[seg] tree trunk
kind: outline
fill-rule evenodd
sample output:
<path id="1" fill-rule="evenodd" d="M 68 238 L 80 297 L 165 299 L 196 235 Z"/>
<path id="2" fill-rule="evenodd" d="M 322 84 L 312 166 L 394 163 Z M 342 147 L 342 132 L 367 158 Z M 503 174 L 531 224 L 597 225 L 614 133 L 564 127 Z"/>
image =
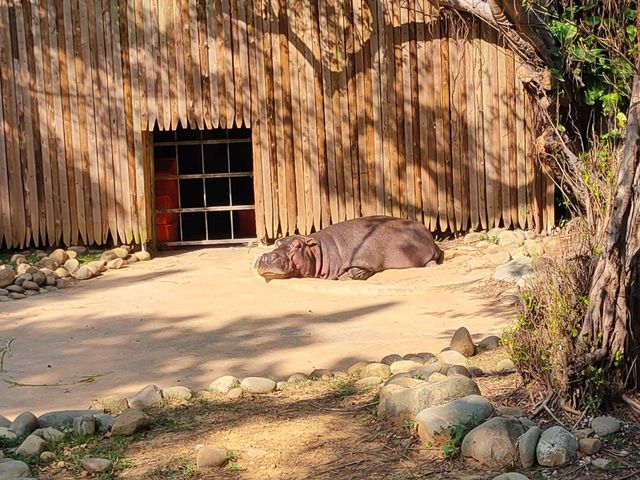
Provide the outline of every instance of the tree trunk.
<path id="1" fill-rule="evenodd" d="M 606 231 L 604 244 L 593 275 L 590 290 L 588 308 L 580 336 L 588 368 L 603 369 L 598 374 L 606 384 L 608 394 L 617 395 L 625 389 L 638 387 L 640 332 L 639 282 L 640 244 L 640 153 L 639 147 L 640 135 L 640 78 L 636 73 L 634 77 L 631 101 L 628 117 L 627 132 L 618 178 L 617 189 Z M 579 389 L 585 385 L 575 385 Z M 587 371 L 587 381 L 590 375 Z"/>

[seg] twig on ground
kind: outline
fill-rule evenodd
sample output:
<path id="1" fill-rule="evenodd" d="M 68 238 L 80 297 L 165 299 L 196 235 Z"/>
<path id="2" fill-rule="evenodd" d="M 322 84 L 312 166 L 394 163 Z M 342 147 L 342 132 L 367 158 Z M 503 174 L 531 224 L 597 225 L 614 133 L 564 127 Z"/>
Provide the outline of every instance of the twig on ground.
<path id="1" fill-rule="evenodd" d="M 574 431 L 579 424 L 587 413 L 587 412 L 586 408 L 581 414 L 579 418 L 577 419 L 572 428 L 571 431 Z"/>
<path id="2" fill-rule="evenodd" d="M 553 398 L 554 394 L 552 393 L 551 393 L 543 400 L 541 404 L 538 405 L 531 415 L 531 418 L 534 418 L 542 412 L 546 407 L 548 402 Z"/>
<path id="3" fill-rule="evenodd" d="M 315 477 L 320 476 L 330 472 L 344 468 L 361 463 L 365 462 L 367 459 L 358 459 L 360 460 L 355 460 L 350 462 L 338 465 L 335 466 L 327 469 L 322 470 L 312 475 Z"/>
<path id="4" fill-rule="evenodd" d="M 626 480 L 631 478 L 635 476 L 639 476 L 640 474 L 640 469 L 639 469 L 621 477 L 619 477 L 615 480 Z"/>
<path id="5" fill-rule="evenodd" d="M 567 428 L 566 427 L 562 421 L 558 419 L 549 407 L 545 404 L 544 403 L 544 408 L 551 417 L 560 425 L 565 428 Z"/>

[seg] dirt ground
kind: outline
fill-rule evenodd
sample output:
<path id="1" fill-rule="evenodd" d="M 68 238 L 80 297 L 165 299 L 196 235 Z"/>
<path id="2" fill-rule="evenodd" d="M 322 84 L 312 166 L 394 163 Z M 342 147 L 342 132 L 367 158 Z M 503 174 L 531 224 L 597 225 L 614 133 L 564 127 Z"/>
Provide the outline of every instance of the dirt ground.
<path id="1" fill-rule="evenodd" d="M 150 382 L 164 388 L 180 384 L 199 391 L 220 375 L 230 374 L 238 377 L 262 375 L 279 380 L 299 371 L 308 373 L 315 368 L 344 369 L 358 360 L 377 360 L 390 353 L 437 351 L 448 345 L 452 333 L 463 324 L 479 339 L 498 332 L 512 318 L 511 310 L 477 287 L 492 273 L 492 269 L 469 269 L 455 257 L 436 267 L 383 272 L 364 282 L 345 282 L 304 279 L 278 280 L 267 283 L 249 268 L 263 248 L 239 247 L 167 252 L 155 258 L 60 291 L 25 300 L 0 303 L 0 343 L 15 337 L 4 363 L 5 372 L 0 383 L 0 413 L 11 418 L 26 410 L 39 414 L 52 410 L 89 407 L 93 399 L 112 393 L 133 394 Z"/>

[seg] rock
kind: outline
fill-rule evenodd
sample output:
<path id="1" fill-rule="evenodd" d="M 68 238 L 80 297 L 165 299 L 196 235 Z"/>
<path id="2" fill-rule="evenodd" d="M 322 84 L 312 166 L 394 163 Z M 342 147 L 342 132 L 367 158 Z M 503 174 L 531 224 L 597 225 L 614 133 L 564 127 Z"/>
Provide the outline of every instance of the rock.
<path id="1" fill-rule="evenodd" d="M 4 480 L 25 479 L 31 477 L 31 472 L 29 466 L 25 463 L 21 461 L 13 460 L 8 460 L 0 463 L 0 480 Z"/>
<path id="2" fill-rule="evenodd" d="M 80 268 L 80 264 L 78 260 L 76 259 L 70 259 L 65 262 L 63 266 L 66 271 L 69 272 L 70 275 L 74 275 L 76 271 Z"/>
<path id="3" fill-rule="evenodd" d="M 498 236 L 498 244 L 502 246 L 515 244 L 519 243 L 522 239 L 520 235 L 514 231 L 510 231 L 506 230 L 499 233 Z"/>
<path id="4" fill-rule="evenodd" d="M 479 232 L 471 232 L 464 236 L 463 243 L 466 244 L 472 244 L 483 240 L 486 238 L 486 234 Z"/>
<path id="5" fill-rule="evenodd" d="M 38 418 L 38 424 L 40 428 L 52 427 L 58 429 L 64 427 L 73 425 L 73 421 L 76 417 L 80 417 L 86 415 L 92 415 L 98 413 L 96 410 L 66 410 L 64 411 L 56 411 L 45 413 Z"/>
<path id="6" fill-rule="evenodd" d="M 426 364 L 423 367 L 416 371 L 418 376 L 426 380 L 428 380 L 433 373 L 439 373 L 446 376 L 447 372 L 451 367 L 451 365 L 437 361 L 435 362 Z"/>
<path id="7" fill-rule="evenodd" d="M 106 472 L 112 468 L 113 464 L 110 460 L 103 458 L 86 457 L 80 460 L 80 464 L 83 469 L 90 473 L 102 473 Z"/>
<path id="8" fill-rule="evenodd" d="M 537 426 L 532 426 L 518 439 L 518 448 L 521 466 L 526 469 L 531 467 L 535 463 L 536 457 L 536 449 L 542 430 Z"/>
<path id="9" fill-rule="evenodd" d="M 76 417 L 73 421 L 73 427 L 74 433 L 81 435 L 94 435 L 96 431 L 96 421 L 92 415 L 84 415 L 86 416 Z"/>
<path id="10" fill-rule="evenodd" d="M 601 437 L 605 437 L 610 434 L 618 432 L 621 428 L 620 422 L 616 418 L 608 416 L 601 416 L 594 418 L 591 422 L 591 428 L 594 430 L 595 434 Z"/>
<path id="11" fill-rule="evenodd" d="M 470 429 L 474 428 L 491 416 L 494 410 L 490 402 L 480 395 L 471 395 L 454 400 L 442 405 L 424 409 L 417 414 L 415 419 L 418 433 L 421 439 L 436 444 L 449 441 L 451 437 L 451 428 L 457 425 L 467 425 Z"/>
<path id="12" fill-rule="evenodd" d="M 87 252 L 88 250 L 89 249 L 85 246 L 71 246 L 66 250 L 75 252 L 78 254 L 83 254 Z"/>
<path id="13" fill-rule="evenodd" d="M 308 375 L 307 374 L 298 372 L 299 373 L 295 373 L 288 377 L 287 382 L 290 383 L 302 381 L 304 381 L 308 379 Z"/>
<path id="14" fill-rule="evenodd" d="M 29 263 L 20 263 L 19 265 L 18 263 L 15 271 L 19 275 L 26 273 L 30 268 L 31 267 Z"/>
<path id="15" fill-rule="evenodd" d="M 71 276 L 71 275 L 65 268 L 61 267 L 59 268 L 57 268 L 54 273 L 55 273 L 61 278 L 66 278 Z"/>
<path id="16" fill-rule="evenodd" d="M 538 463 L 542 466 L 553 467 L 565 465 L 575 458 L 578 448 L 578 443 L 574 436 L 561 426 L 554 426 L 544 431 L 541 435 L 537 446 L 536 453 Z"/>
<path id="17" fill-rule="evenodd" d="M 348 375 L 359 376 L 364 368 L 369 362 L 361 361 L 359 361 L 348 367 L 347 371 Z"/>
<path id="18" fill-rule="evenodd" d="M 389 366 L 393 363 L 399 361 L 403 359 L 399 354 L 391 354 L 382 358 L 379 363 L 382 363 Z"/>
<path id="19" fill-rule="evenodd" d="M 87 280 L 93 278 L 95 275 L 92 269 L 87 266 L 83 266 L 79 268 L 72 274 L 75 279 L 80 280 Z"/>
<path id="20" fill-rule="evenodd" d="M 36 283 L 35 282 L 26 280 L 22 284 L 22 288 L 26 289 L 24 290 L 39 291 L 39 285 Z"/>
<path id="21" fill-rule="evenodd" d="M 447 369 L 447 373 L 446 374 L 447 376 L 451 376 L 456 374 L 463 375 L 467 377 L 471 378 L 472 376 L 469 370 L 465 367 L 461 365 L 453 365 Z"/>
<path id="22" fill-rule="evenodd" d="M 591 464 L 596 468 L 602 470 L 609 470 L 612 466 L 612 460 L 602 458 L 592 459 Z"/>
<path id="23" fill-rule="evenodd" d="M 415 361 L 423 365 L 426 363 L 425 359 L 421 356 L 417 354 L 409 353 L 410 354 L 406 354 L 401 358 L 404 360 L 410 360 Z"/>
<path id="24" fill-rule="evenodd" d="M 500 347 L 500 337 L 493 335 L 494 336 L 489 336 L 483 339 L 477 346 L 478 352 L 483 352 L 492 350 L 496 349 Z"/>
<path id="25" fill-rule="evenodd" d="M 45 284 L 50 287 L 55 287 L 57 280 L 56 276 L 52 275 L 47 275 L 45 278 Z"/>
<path id="26" fill-rule="evenodd" d="M 196 460 L 197 468 L 199 469 L 215 468 L 223 466 L 228 460 L 227 450 L 222 448 L 206 447 L 206 446 L 198 450 Z"/>
<path id="27" fill-rule="evenodd" d="M 12 269 L 4 269 L 0 270 L 0 288 L 3 288 L 8 286 L 12 284 L 15 278 L 16 274 L 16 272 Z"/>
<path id="28" fill-rule="evenodd" d="M 4 415 L 0 415 L 0 427 L 4 427 L 9 428 L 12 422 L 8 418 L 3 416 Z"/>
<path id="29" fill-rule="evenodd" d="M 423 358 L 425 362 L 425 364 L 431 363 L 436 361 L 436 357 L 433 353 L 429 352 L 420 352 L 416 354 L 417 356 Z"/>
<path id="30" fill-rule="evenodd" d="M 507 251 L 498 251 L 500 252 L 495 252 L 487 255 L 486 257 L 490 263 L 497 266 L 506 264 L 508 262 L 512 259 L 511 254 Z"/>
<path id="31" fill-rule="evenodd" d="M 138 257 L 134 255 L 131 255 L 125 259 L 125 265 L 130 265 L 139 262 L 139 261 Z"/>
<path id="32" fill-rule="evenodd" d="M 106 262 L 102 261 L 93 261 L 86 264 L 85 267 L 90 270 L 92 272 L 93 276 L 94 277 L 105 271 L 106 271 L 107 267 L 106 266 Z M 81 267 L 81 269 L 84 268 L 84 267 Z M 77 271 L 76 274 L 77 276 Z"/>
<path id="33" fill-rule="evenodd" d="M 34 431 L 32 435 L 36 435 L 40 437 L 44 440 L 48 442 L 58 442 L 65 438 L 66 434 L 52 427 L 45 428 L 40 428 Z"/>
<path id="34" fill-rule="evenodd" d="M 509 416 L 517 418 L 526 417 L 528 412 L 524 409 L 519 407 L 505 406 L 501 406 L 496 408 L 497 414 L 503 416 Z"/>
<path id="35" fill-rule="evenodd" d="M 544 255 L 545 251 L 544 245 L 538 241 L 532 240 L 525 240 L 524 245 L 524 249 L 528 257 L 540 257 Z"/>
<path id="36" fill-rule="evenodd" d="M 517 439 L 526 431 L 523 425 L 516 419 L 508 417 L 494 417 L 469 432 L 462 442 L 461 448 L 462 456 L 467 459 L 472 459 L 482 465 L 492 469 L 501 469 L 516 464 L 518 457 Z"/>
<path id="37" fill-rule="evenodd" d="M 387 416 L 394 421 L 399 424 L 408 419 L 413 419 L 417 413 L 426 408 L 441 405 L 447 402 L 473 394 L 480 394 L 479 387 L 470 379 L 461 375 L 456 375 L 436 383 L 428 383 L 415 388 L 400 392 L 387 398 L 379 403 L 379 414 Z"/>
<path id="38" fill-rule="evenodd" d="M 497 267 L 492 277 L 496 280 L 514 283 L 533 273 L 533 269 L 531 266 L 532 259 L 528 257 L 523 257 L 514 259 L 501 266 Z"/>
<path id="39" fill-rule="evenodd" d="M 598 453 L 600 450 L 602 445 L 600 440 L 595 438 L 583 438 L 578 441 L 580 451 L 582 451 L 586 455 L 592 455 Z"/>
<path id="40" fill-rule="evenodd" d="M 8 296 L 9 292 L 9 291 L 4 288 L 0 288 L 0 296 Z"/>
<path id="41" fill-rule="evenodd" d="M 218 378 L 209 384 L 208 390 L 225 394 L 229 392 L 233 388 L 235 388 L 240 385 L 239 381 L 235 376 L 226 375 Z"/>
<path id="42" fill-rule="evenodd" d="M 309 378 L 315 380 L 327 380 L 331 378 L 333 378 L 334 375 L 332 371 L 328 369 L 315 369 L 309 374 Z"/>
<path id="43" fill-rule="evenodd" d="M 161 388 L 151 384 L 146 386 L 133 396 L 129 401 L 130 408 L 137 409 L 144 409 L 158 404 L 162 402 L 163 397 Z"/>
<path id="44" fill-rule="evenodd" d="M 113 251 L 109 250 L 102 253 L 100 259 L 104 261 L 109 262 L 119 258 Z"/>
<path id="45" fill-rule="evenodd" d="M 392 384 L 398 385 L 402 386 L 406 388 L 413 388 L 426 383 L 422 380 L 410 377 L 397 377 L 392 379 L 394 380 L 389 379 L 386 383 L 387 385 Z"/>
<path id="46" fill-rule="evenodd" d="M 264 394 L 273 392 L 276 388 L 276 382 L 268 378 L 260 377 L 248 377 L 243 379 L 240 385 L 242 389 L 246 390 L 250 393 L 259 394 Z"/>
<path id="47" fill-rule="evenodd" d="M 16 300 L 23 299 L 27 297 L 24 293 L 12 292 L 9 293 L 9 298 Z"/>
<path id="48" fill-rule="evenodd" d="M 69 258 L 69 256 L 65 250 L 63 249 L 56 249 L 50 254 L 48 258 L 60 265 L 64 264 Z"/>
<path id="49" fill-rule="evenodd" d="M 23 283 L 26 281 L 31 281 L 33 277 L 30 273 L 24 273 L 17 275 L 14 280 L 14 284 L 23 288 Z"/>
<path id="50" fill-rule="evenodd" d="M 100 433 L 106 433 L 111 429 L 116 417 L 112 415 L 102 413 L 94 414 L 95 419 L 97 428 Z"/>
<path id="51" fill-rule="evenodd" d="M 451 340 L 450 344 L 450 348 L 455 351 L 461 354 L 465 357 L 470 357 L 474 355 L 476 351 L 476 347 L 470 334 L 467 328 L 461 326 L 454 334 Z"/>
<path id="52" fill-rule="evenodd" d="M 71 250 L 66 250 L 66 252 L 68 259 L 76 259 L 78 255 L 78 252 Z"/>
<path id="53" fill-rule="evenodd" d="M 386 378 L 391 375 L 391 370 L 389 366 L 383 363 L 373 362 L 368 364 L 362 369 L 361 376 L 362 378 L 369 377 L 375 377 Z"/>
<path id="54" fill-rule="evenodd" d="M 445 364 L 452 365 L 458 365 L 467 366 L 467 361 L 465 356 L 458 352 L 454 350 L 447 350 L 440 353 L 436 356 L 437 360 Z"/>
<path id="55" fill-rule="evenodd" d="M 243 389 L 239 387 L 234 387 L 236 388 L 233 388 L 227 392 L 227 396 L 228 398 L 233 400 L 241 398 L 243 395 Z"/>
<path id="56" fill-rule="evenodd" d="M 43 463 L 48 463 L 54 460 L 56 455 L 52 452 L 48 451 L 45 451 L 40 454 L 40 461 Z"/>
<path id="57" fill-rule="evenodd" d="M 432 383 L 440 382 L 442 381 L 446 381 L 448 377 L 448 375 L 443 374 L 439 372 L 433 372 L 429 377 L 427 381 L 427 382 Z"/>
<path id="58" fill-rule="evenodd" d="M 389 366 L 391 374 L 394 374 L 408 372 L 418 369 L 423 367 L 423 362 L 419 362 L 412 360 L 398 360 Z"/>
<path id="59" fill-rule="evenodd" d="M 145 251 L 137 251 L 139 252 L 135 252 L 132 256 L 136 258 L 140 261 L 147 261 L 151 259 L 151 255 L 149 252 Z"/>
<path id="60" fill-rule="evenodd" d="M 49 258 L 43 258 L 37 262 L 36 265 L 39 268 L 46 268 L 52 270 L 53 270 L 57 269 L 60 265 L 58 262 L 53 260 Z"/>
<path id="61" fill-rule="evenodd" d="M 16 253 L 11 256 L 10 261 L 12 263 L 19 264 L 24 263 L 28 263 L 27 259 L 24 253 Z M 26 253 L 30 253 L 27 249 Z"/>
<path id="62" fill-rule="evenodd" d="M 0 439 L 5 439 L 9 441 L 13 441 L 17 440 L 18 437 L 15 432 L 14 432 L 7 427 L 0 427 Z"/>
<path id="63" fill-rule="evenodd" d="M 357 387 L 364 388 L 376 386 L 383 382 L 383 379 L 379 377 L 375 376 L 370 376 L 368 377 L 364 377 L 356 381 L 355 384 Z"/>
<path id="64" fill-rule="evenodd" d="M 56 280 L 56 288 L 61 289 L 65 289 L 70 287 L 71 285 L 70 281 L 68 279 L 64 278 L 59 278 L 61 279 Z"/>
<path id="65" fill-rule="evenodd" d="M 29 412 L 23 412 L 14 419 L 9 428 L 18 436 L 16 437 L 22 437 L 26 435 L 31 434 L 38 426 L 38 419 L 33 413 Z"/>
<path id="66" fill-rule="evenodd" d="M 381 402 L 385 399 L 394 395 L 397 393 L 407 391 L 408 388 L 404 386 L 396 384 L 387 384 L 380 388 L 379 395 L 379 401 Z M 377 376 L 372 378 L 378 378 Z"/>
<path id="67" fill-rule="evenodd" d="M 163 389 L 163 394 L 164 398 L 178 400 L 188 400 L 192 398 L 193 392 L 189 388 L 182 386 L 175 386 Z"/>
<path id="68" fill-rule="evenodd" d="M 106 395 L 108 396 L 103 397 L 99 400 L 103 410 L 110 413 L 118 414 L 129 408 L 129 404 L 126 396 L 119 394 Z"/>
<path id="69" fill-rule="evenodd" d="M 107 262 L 106 267 L 111 270 L 116 269 L 121 269 L 124 264 L 124 260 L 120 258 L 117 258 Z"/>
<path id="70" fill-rule="evenodd" d="M 127 436 L 132 435 L 150 426 L 151 422 L 151 418 L 141 411 L 136 409 L 128 409 L 118 416 L 116 418 L 111 429 L 111 433 L 114 437 L 118 435 Z"/>
<path id="71" fill-rule="evenodd" d="M 496 371 L 502 373 L 510 373 L 515 372 L 515 365 L 513 361 L 509 359 L 503 359 L 498 362 L 496 367 Z"/>
<path id="72" fill-rule="evenodd" d="M 15 454 L 19 456 L 30 457 L 38 457 L 46 448 L 47 442 L 40 437 L 36 435 L 29 435 L 16 450 Z"/>
<path id="73" fill-rule="evenodd" d="M 580 429 L 572 431 L 572 433 L 574 436 L 578 441 L 584 438 L 587 438 L 593 435 L 594 433 L 593 429 L 589 428 L 583 428 L 585 429 Z"/>
<path id="74" fill-rule="evenodd" d="M 528 480 L 528 477 L 516 472 L 509 472 L 507 473 L 501 474 L 493 478 L 493 480 Z"/>

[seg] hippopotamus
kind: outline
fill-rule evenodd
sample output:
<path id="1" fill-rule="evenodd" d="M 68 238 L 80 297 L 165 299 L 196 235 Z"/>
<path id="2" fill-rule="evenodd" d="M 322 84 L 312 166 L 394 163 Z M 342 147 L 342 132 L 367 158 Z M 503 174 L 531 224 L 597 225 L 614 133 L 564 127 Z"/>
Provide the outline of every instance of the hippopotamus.
<path id="1" fill-rule="evenodd" d="M 425 226 L 415 221 L 385 216 L 369 216 L 337 223 L 310 235 L 292 235 L 276 241 L 274 250 L 259 257 L 255 265 L 257 272 L 267 280 L 290 278 L 317 278 L 335 280 L 353 279 L 364 280 L 376 273 L 388 269 L 396 269 L 431 266 L 443 262 L 443 253 L 435 243 L 433 236 Z"/>

